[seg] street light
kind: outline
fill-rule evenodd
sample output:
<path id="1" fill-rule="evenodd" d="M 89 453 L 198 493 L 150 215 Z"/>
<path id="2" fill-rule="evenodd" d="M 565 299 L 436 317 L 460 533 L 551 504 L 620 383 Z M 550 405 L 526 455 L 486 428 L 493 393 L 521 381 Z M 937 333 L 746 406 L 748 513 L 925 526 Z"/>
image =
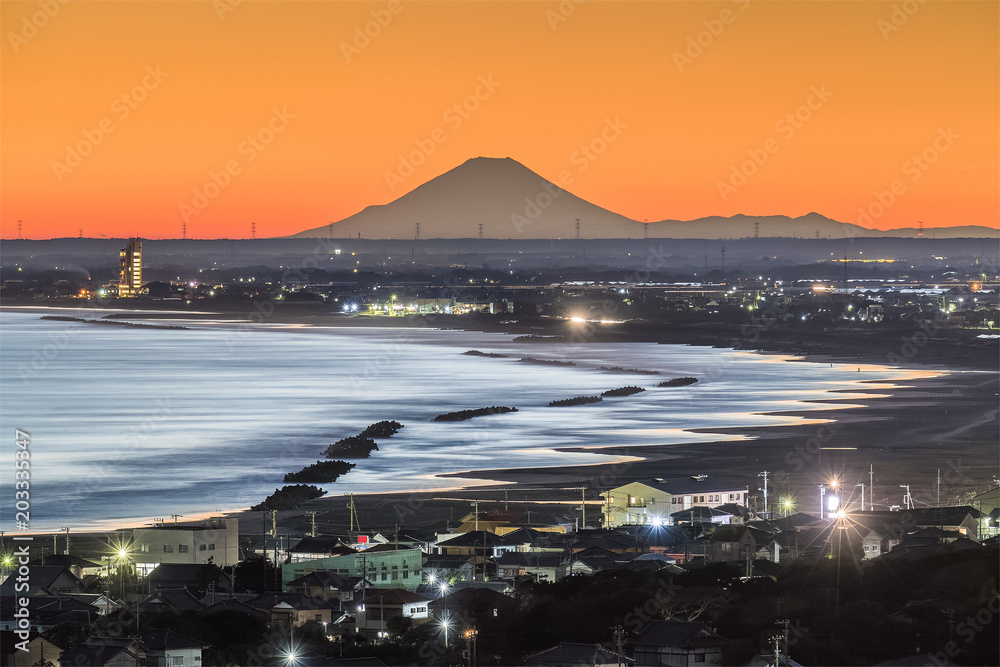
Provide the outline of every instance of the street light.
<path id="1" fill-rule="evenodd" d="M 442 624 L 445 632 L 445 647 L 448 648 L 448 641 L 449 617 L 447 605 L 447 591 L 448 587 L 446 583 L 442 583 L 440 586 L 441 595 L 444 600 L 444 608 Z"/>

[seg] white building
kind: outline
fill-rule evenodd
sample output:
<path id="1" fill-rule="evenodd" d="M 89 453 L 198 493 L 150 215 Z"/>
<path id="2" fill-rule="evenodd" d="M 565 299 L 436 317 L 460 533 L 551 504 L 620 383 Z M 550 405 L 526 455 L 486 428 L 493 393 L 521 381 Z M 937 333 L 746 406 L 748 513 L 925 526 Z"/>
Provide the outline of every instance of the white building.
<path id="1" fill-rule="evenodd" d="M 671 513 L 696 507 L 717 507 L 729 503 L 746 506 L 749 493 L 747 487 L 730 480 L 715 479 L 704 475 L 669 479 L 657 478 L 640 482 L 633 482 L 601 493 L 604 503 L 603 509 L 604 525 L 609 528 L 629 524 L 669 524 Z"/>
<path id="2" fill-rule="evenodd" d="M 197 524 L 176 524 L 162 523 L 149 528 L 136 528 L 133 532 L 133 542 L 127 558 L 135 562 L 137 568 L 147 573 L 161 563 L 202 564 L 210 562 L 220 567 L 239 564 L 238 518 L 212 518 Z"/>

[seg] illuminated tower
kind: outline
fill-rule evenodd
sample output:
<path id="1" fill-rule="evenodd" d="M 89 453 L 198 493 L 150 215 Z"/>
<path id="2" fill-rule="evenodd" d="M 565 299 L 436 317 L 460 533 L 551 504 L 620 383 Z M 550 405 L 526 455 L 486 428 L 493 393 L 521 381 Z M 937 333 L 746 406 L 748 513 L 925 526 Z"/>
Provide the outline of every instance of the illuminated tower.
<path id="1" fill-rule="evenodd" d="M 132 297 L 136 295 L 142 284 L 142 240 L 135 238 L 128 240 L 125 248 L 120 251 L 120 272 L 119 297 Z"/>

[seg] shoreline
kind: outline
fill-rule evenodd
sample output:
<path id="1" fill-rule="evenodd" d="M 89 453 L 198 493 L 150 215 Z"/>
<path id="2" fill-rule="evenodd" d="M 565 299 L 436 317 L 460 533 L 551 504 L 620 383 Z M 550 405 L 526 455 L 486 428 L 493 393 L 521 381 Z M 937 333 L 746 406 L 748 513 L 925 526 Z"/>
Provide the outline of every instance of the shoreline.
<path id="1" fill-rule="evenodd" d="M 979 425 L 974 424 L 966 435 L 996 443 L 996 410 L 983 410 L 996 395 L 997 378 L 984 354 L 969 365 L 974 369 L 948 368 L 926 362 L 892 366 L 879 359 L 879 352 L 870 349 L 865 353 L 801 354 L 782 349 L 753 350 L 712 344 L 746 352 L 798 357 L 787 361 L 817 363 L 876 362 L 879 368 L 929 372 L 933 376 L 895 381 L 883 378 L 868 382 L 893 385 L 889 388 L 828 390 L 852 395 L 808 401 L 829 405 L 815 409 L 765 413 L 805 420 L 809 423 L 762 426 L 684 429 L 691 432 L 739 436 L 734 440 L 714 440 L 702 443 L 564 448 L 568 452 L 598 453 L 631 457 L 629 462 L 539 467 L 472 470 L 434 475 L 446 485 L 449 480 L 466 482 L 460 488 L 365 493 L 355 497 L 398 503 L 405 499 L 474 494 L 486 498 L 505 488 L 528 492 L 552 490 L 568 483 L 591 485 L 609 473 L 618 481 L 627 477 L 683 476 L 713 471 L 713 476 L 754 476 L 747 466 L 777 469 L 778 474 L 804 460 L 788 442 L 797 439 L 804 442 L 817 435 L 818 425 L 829 424 L 837 436 L 828 444 L 835 445 L 842 439 L 861 445 L 858 449 L 826 454 L 827 460 L 839 461 L 845 475 L 858 467 L 858 455 L 843 453 L 850 451 L 865 453 L 874 465 L 891 463 L 877 451 L 895 452 L 904 443 L 881 432 L 876 439 L 868 429 L 882 421 L 905 421 L 908 435 L 918 430 L 910 422 L 924 423 L 925 437 L 935 433 L 927 422 L 959 432 L 969 423 L 955 418 L 954 403 L 941 389 L 952 385 L 969 407 L 979 410 Z M 987 452 L 962 447 L 956 450 L 962 474 L 977 482 L 998 468 Z M 344 494 L 331 494 L 284 513 L 283 519 L 294 521 L 310 508 L 330 509 Z M 407 318 L 347 318 L 347 328 L 385 324 L 381 320 L 392 320 L 392 329 L 404 325 Z M 935 409 L 928 409 L 927 400 L 907 405 L 923 392 L 945 401 Z M 790 479 L 803 470 L 787 470 L 786 491 L 809 485 Z M 654 341 L 615 335 L 614 342 L 648 342 L 686 344 L 679 341 Z M 496 327 L 462 327 L 467 331 L 516 334 Z M 256 513 L 245 508 L 226 511 L 225 515 L 248 518 Z M 53 308 L 38 307 L 9 309 L 15 312 L 52 312 Z M 117 527 L 144 525 L 127 520 L 110 522 Z M 313 321 L 292 324 L 331 326 L 330 322 Z M 593 342 L 610 342 L 600 335 Z M 921 450 L 918 455 L 923 459 L 929 454 Z M 928 414 L 937 415 L 930 419 L 919 419 Z M 305 331 L 310 326 L 288 330 Z M 225 326 L 239 325 L 231 320 Z M 824 458 L 821 450 L 815 459 Z M 536 339 L 524 344 L 538 344 Z M 701 346 L 703 342 L 685 343 Z M 122 309 L 106 309 L 118 313 Z"/>

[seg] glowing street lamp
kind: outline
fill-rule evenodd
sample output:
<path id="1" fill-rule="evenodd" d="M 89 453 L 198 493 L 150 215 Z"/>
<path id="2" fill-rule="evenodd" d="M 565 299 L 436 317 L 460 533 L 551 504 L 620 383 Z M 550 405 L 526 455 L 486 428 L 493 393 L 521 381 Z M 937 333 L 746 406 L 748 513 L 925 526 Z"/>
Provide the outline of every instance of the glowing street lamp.
<path id="1" fill-rule="evenodd" d="M 781 504 L 784 513 L 784 517 L 787 517 L 789 512 L 794 510 L 794 502 L 790 496 L 787 496 L 782 499 Z"/>

